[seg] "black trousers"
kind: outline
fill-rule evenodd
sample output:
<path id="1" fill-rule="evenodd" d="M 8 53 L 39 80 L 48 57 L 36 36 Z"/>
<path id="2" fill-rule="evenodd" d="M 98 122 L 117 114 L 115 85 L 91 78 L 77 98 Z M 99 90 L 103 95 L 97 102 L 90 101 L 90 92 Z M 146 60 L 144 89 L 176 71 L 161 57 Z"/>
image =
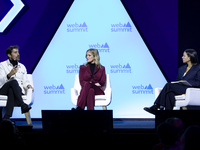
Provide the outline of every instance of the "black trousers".
<path id="1" fill-rule="evenodd" d="M 0 90 L 0 95 L 7 95 L 8 97 L 6 107 L 6 111 L 4 119 L 5 118 L 10 118 L 12 115 L 14 106 L 20 106 L 24 103 L 22 97 L 22 90 L 19 85 L 17 81 L 18 80 L 12 80 L 7 82 L 2 86 L 2 88 Z"/>
<path id="2" fill-rule="evenodd" d="M 161 106 L 164 106 L 166 110 L 173 110 L 173 108 L 175 104 L 175 96 L 178 95 L 185 94 L 186 90 L 188 87 L 189 86 L 184 86 L 177 83 L 167 83 L 164 87 L 159 95 L 155 101 L 155 104 L 157 104 Z"/>

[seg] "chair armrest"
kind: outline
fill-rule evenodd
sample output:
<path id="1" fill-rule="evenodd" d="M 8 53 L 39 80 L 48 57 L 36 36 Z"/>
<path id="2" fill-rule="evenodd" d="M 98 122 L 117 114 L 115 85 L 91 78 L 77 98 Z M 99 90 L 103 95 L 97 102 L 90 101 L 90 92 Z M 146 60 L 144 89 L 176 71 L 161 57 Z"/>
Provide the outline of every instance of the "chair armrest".
<path id="1" fill-rule="evenodd" d="M 32 89 L 27 89 L 26 98 L 26 100 L 24 102 L 28 105 L 32 105 L 34 100 L 34 93 Z"/>
<path id="2" fill-rule="evenodd" d="M 200 88 L 187 88 L 186 92 L 186 96 L 185 100 L 189 102 L 188 103 L 187 105 L 200 105 Z"/>
<path id="3" fill-rule="evenodd" d="M 71 102 L 75 105 L 77 105 L 77 100 L 78 92 L 75 88 L 71 88 Z"/>
<path id="4" fill-rule="evenodd" d="M 105 91 L 104 90 L 106 97 L 106 105 L 105 103 L 106 106 L 110 104 L 112 97 L 111 98 L 112 94 L 112 91 L 110 87 L 107 87 Z"/>

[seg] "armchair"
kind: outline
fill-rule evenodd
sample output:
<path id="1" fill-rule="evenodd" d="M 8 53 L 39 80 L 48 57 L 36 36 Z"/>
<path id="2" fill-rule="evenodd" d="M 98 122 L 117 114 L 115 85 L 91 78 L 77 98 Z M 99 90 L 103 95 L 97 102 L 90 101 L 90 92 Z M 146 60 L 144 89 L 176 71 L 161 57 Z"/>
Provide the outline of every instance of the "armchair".
<path id="1" fill-rule="evenodd" d="M 32 90 L 33 89 L 29 89 L 26 91 L 26 95 L 23 95 L 22 98 L 25 104 L 26 103 L 28 105 L 32 105 L 33 103 L 34 98 L 34 94 Z M 0 95 L 0 107 L 5 107 L 7 103 L 7 96 L 4 95 Z M 25 113 L 25 117 L 26 117 L 27 124 L 32 124 L 30 114 L 30 110 L 29 112 Z M 34 87 L 33 85 L 33 81 L 32 74 L 27 74 L 27 77 L 30 82 L 31 86 Z"/>
<path id="2" fill-rule="evenodd" d="M 111 100 L 111 92 L 110 81 L 109 74 L 107 74 L 106 77 L 106 82 L 104 86 L 103 87 L 105 94 L 106 95 L 95 95 L 95 106 L 102 106 L 103 108 L 103 110 L 107 110 L 107 106 L 110 104 Z M 76 74 L 75 77 L 74 86 L 75 87 L 71 88 L 71 100 L 74 105 L 77 105 L 77 100 L 80 93 L 81 87 L 79 80 L 79 74 Z"/>
<path id="3" fill-rule="evenodd" d="M 183 95 L 179 95 L 175 96 L 176 101 L 175 102 L 175 107 L 182 107 L 183 109 L 187 109 L 187 106 L 200 106 L 200 88 L 187 88 L 186 92 L 187 93 Z M 157 98 L 157 97 L 160 93 L 162 89 L 163 88 L 155 88 L 155 98 Z"/>

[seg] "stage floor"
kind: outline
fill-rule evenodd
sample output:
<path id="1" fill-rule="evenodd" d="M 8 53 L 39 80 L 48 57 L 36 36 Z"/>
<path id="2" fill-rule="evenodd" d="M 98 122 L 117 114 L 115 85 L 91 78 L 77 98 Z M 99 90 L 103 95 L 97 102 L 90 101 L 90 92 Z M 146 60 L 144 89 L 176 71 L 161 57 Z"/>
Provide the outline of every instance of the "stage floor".
<path id="1" fill-rule="evenodd" d="M 155 129 L 155 119 L 113 119 L 113 129 Z M 40 129 L 44 128 L 42 126 L 42 120 L 40 119 L 33 119 L 32 122 L 33 129 Z M 21 126 L 27 125 L 26 121 L 24 120 L 22 120 L 14 119 L 16 125 Z"/>
<path id="2" fill-rule="evenodd" d="M 155 129 L 155 119 L 147 119 L 149 120 L 145 119 L 147 120 L 139 119 L 140 120 L 136 119 L 128 119 L 130 120 L 124 119 L 114 119 L 113 122 L 113 129 Z"/>

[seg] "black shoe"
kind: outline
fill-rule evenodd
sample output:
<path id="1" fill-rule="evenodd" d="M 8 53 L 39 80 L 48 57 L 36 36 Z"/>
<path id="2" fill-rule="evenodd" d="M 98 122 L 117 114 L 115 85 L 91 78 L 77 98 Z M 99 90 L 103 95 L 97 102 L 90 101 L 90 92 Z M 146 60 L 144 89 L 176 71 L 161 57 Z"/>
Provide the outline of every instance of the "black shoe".
<path id="1" fill-rule="evenodd" d="M 22 103 L 21 110 L 22 114 L 25 113 L 27 113 L 32 107 L 24 103 L 23 105 Z"/>
<path id="2" fill-rule="evenodd" d="M 161 111 L 164 110 L 165 107 L 164 106 L 160 106 L 160 108 L 159 108 Z"/>
<path id="3" fill-rule="evenodd" d="M 74 111 L 77 109 L 75 108 L 70 109 L 73 111 Z"/>
<path id="4" fill-rule="evenodd" d="M 82 108 L 78 106 L 77 108 L 73 108 L 70 110 L 75 111 L 83 111 L 85 109 L 82 109 Z"/>
<path id="5" fill-rule="evenodd" d="M 15 121 L 11 121 L 10 118 L 3 118 L 2 121 L 7 122 L 11 122 L 13 126 L 14 124 L 15 126 Z"/>
<path id="6" fill-rule="evenodd" d="M 159 107 L 156 105 L 154 105 L 150 107 L 144 107 L 144 110 L 150 113 L 155 115 L 157 110 Z"/>

